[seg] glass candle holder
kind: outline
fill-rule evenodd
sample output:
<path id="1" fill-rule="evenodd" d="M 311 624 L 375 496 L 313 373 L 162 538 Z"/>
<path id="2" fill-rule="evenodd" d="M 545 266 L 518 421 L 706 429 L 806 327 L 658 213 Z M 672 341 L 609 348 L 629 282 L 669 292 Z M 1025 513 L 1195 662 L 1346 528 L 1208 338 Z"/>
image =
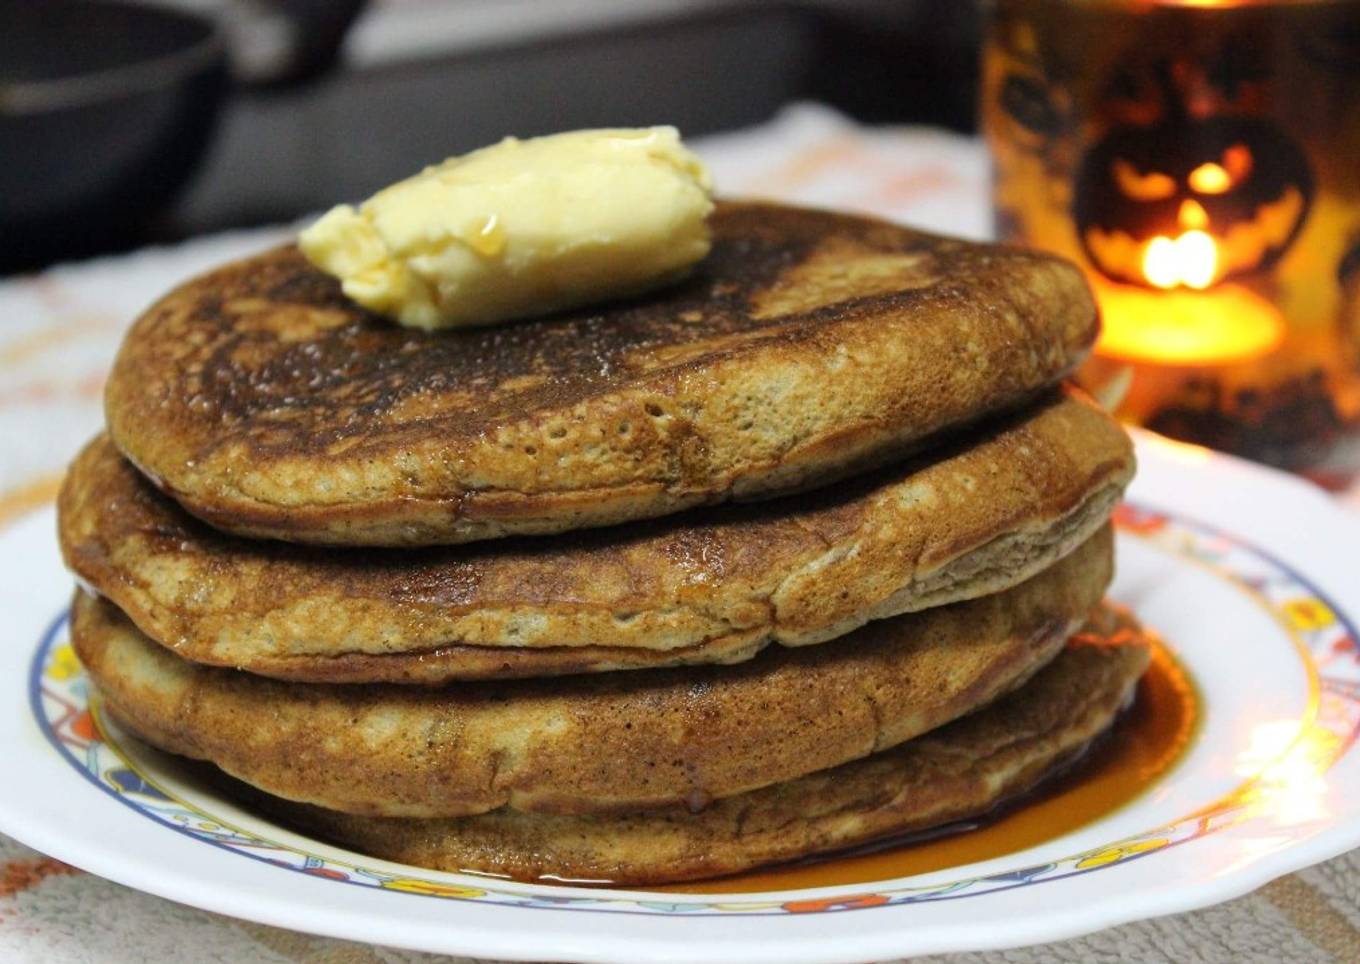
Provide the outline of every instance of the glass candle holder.
<path id="1" fill-rule="evenodd" d="M 994 163 L 994 206 L 998 237 L 1064 254 L 1085 267 L 1102 308 L 1103 334 L 1079 379 L 1122 416 L 1171 436 L 1240 454 L 1342 485 L 1360 469 L 1360 3 L 1355 0 L 993 0 L 983 61 L 982 122 Z"/>

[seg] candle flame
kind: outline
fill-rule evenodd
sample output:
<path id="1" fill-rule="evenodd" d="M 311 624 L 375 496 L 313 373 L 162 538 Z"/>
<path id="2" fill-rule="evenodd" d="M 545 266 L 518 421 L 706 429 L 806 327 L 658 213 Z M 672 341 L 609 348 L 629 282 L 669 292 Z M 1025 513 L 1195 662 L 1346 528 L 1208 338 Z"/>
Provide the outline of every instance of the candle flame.
<path id="1" fill-rule="evenodd" d="M 1156 237 L 1148 244 L 1144 254 L 1142 268 L 1145 277 L 1154 286 L 1169 290 L 1181 285 L 1199 290 L 1209 287 L 1215 279 L 1218 266 L 1218 250 L 1215 240 L 1203 230 L 1195 229 L 1185 232 L 1175 239 L 1163 236 Z"/>

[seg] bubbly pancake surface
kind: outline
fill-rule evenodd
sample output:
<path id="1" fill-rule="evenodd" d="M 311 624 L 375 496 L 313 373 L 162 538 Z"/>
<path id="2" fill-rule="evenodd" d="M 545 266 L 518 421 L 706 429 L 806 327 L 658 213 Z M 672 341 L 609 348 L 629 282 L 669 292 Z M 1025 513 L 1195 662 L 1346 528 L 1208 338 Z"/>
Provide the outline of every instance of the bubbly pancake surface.
<path id="1" fill-rule="evenodd" d="M 841 486 L 758 505 L 723 507 L 616 529 L 486 545 L 415 550 L 337 549 L 251 541 L 214 531 L 153 489 L 101 436 L 73 464 L 59 501 L 59 530 L 66 561 L 85 583 L 117 604 L 148 635 L 185 658 L 291 680 L 421 683 L 745 660 L 771 641 L 796 646 L 835 638 L 865 622 L 1003 590 L 1037 573 L 1080 544 L 1103 524 L 1134 467 L 1125 432 L 1081 394 L 1070 391 L 963 435 L 942 448 Z"/>
<path id="2" fill-rule="evenodd" d="M 891 747 L 975 708 L 1018 684 L 1051 658 L 1099 599 L 1111 575 L 1112 537 L 1108 527 L 1045 572 L 1003 593 L 868 624 L 835 646 L 774 648 L 739 666 L 683 668 L 494 683 L 465 683 L 434 689 L 397 686 L 287 683 L 187 662 L 147 639 L 110 603 L 79 593 L 71 627 L 76 650 L 114 714 L 151 743 L 176 753 L 207 760 L 269 793 L 349 812 L 396 816 L 454 816 L 509 806 L 523 811 L 594 812 L 682 803 L 692 806 L 793 778 Z"/>
<path id="3" fill-rule="evenodd" d="M 401 328 L 360 310 L 291 246 L 226 266 L 168 294 L 133 324 L 108 380 L 106 407 L 110 436 L 130 459 L 192 512 L 219 527 L 250 535 L 332 544 L 417 545 L 560 531 L 661 515 L 694 505 L 800 489 L 860 470 L 949 426 L 1020 404 L 1076 366 L 1097 334 L 1094 304 L 1077 268 L 1047 255 L 944 239 L 859 217 L 771 205 L 726 203 L 713 215 L 714 251 L 688 281 L 644 298 L 507 326 L 434 334 Z"/>
<path id="4" fill-rule="evenodd" d="M 1130 618 L 1102 608 L 1057 657 L 1020 688 L 972 714 L 885 752 L 788 782 L 718 801 L 696 814 L 682 807 L 616 815 L 544 815 L 501 810 L 473 817 L 425 820 L 355 816 L 274 798 L 237 783 L 229 787 L 254 806 L 301 830 L 372 856 L 451 872 L 474 871 L 530 881 L 548 879 L 651 885 L 716 876 L 858 845 L 884 837 L 922 831 L 982 814 L 1030 788 L 1078 754 L 1114 721 L 1148 663 L 1148 643 Z"/>

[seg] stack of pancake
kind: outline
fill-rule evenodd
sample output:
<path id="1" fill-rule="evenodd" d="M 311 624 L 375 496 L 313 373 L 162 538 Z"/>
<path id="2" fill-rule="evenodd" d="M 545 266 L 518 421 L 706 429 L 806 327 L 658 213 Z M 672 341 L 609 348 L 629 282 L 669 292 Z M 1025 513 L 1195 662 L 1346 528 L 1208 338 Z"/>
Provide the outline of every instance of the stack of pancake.
<path id="1" fill-rule="evenodd" d="M 1101 603 L 1113 569 L 1109 516 L 1134 468 L 1125 433 L 1086 398 L 1059 383 L 1094 341 L 1096 312 L 1077 269 L 1048 256 L 932 237 L 869 219 L 772 205 L 722 203 L 713 217 L 714 250 L 687 281 L 637 299 L 505 326 L 431 334 L 399 327 L 359 309 L 291 246 L 226 266 L 170 292 L 131 327 L 107 386 L 107 428 L 74 461 L 59 501 L 64 558 L 80 579 L 71 621 L 75 645 L 111 718 L 158 748 L 213 763 L 254 806 L 305 831 L 372 855 L 430 867 L 537 878 L 645 883 L 694 879 L 825 852 L 982 814 L 1064 766 L 1113 721 L 1147 663 L 1147 645 L 1131 620 Z"/>

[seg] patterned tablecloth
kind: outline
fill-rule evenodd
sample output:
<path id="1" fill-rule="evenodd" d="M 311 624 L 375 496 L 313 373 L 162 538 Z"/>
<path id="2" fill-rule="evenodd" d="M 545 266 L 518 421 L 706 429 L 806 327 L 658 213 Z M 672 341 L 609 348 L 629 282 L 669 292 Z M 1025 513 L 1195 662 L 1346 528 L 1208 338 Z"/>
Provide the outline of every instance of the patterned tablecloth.
<path id="1" fill-rule="evenodd" d="M 64 464 L 102 421 L 100 400 L 103 378 L 126 324 L 171 284 L 218 262 L 273 244 L 290 233 L 282 227 L 212 236 L 177 245 L 53 269 L 41 275 L 0 281 L 0 522 L 50 501 Z M 985 155 L 976 140 L 930 130 L 861 128 L 822 108 L 798 104 L 767 125 L 698 142 L 724 193 L 772 196 L 814 204 L 864 210 L 943 232 L 982 238 L 988 231 Z M 0 962 L 69 962 L 123 960 L 409 962 L 436 960 L 428 955 L 307 936 L 194 910 L 84 874 L 0 835 Z M 1247 897 L 1207 910 L 1120 927 L 1077 940 L 1004 953 L 949 956 L 938 960 L 986 962 L 1168 960 L 1183 962 L 1360 960 L 1360 850 L 1322 865 L 1276 881 Z M 1360 488 L 1342 497 L 1360 510 Z"/>

